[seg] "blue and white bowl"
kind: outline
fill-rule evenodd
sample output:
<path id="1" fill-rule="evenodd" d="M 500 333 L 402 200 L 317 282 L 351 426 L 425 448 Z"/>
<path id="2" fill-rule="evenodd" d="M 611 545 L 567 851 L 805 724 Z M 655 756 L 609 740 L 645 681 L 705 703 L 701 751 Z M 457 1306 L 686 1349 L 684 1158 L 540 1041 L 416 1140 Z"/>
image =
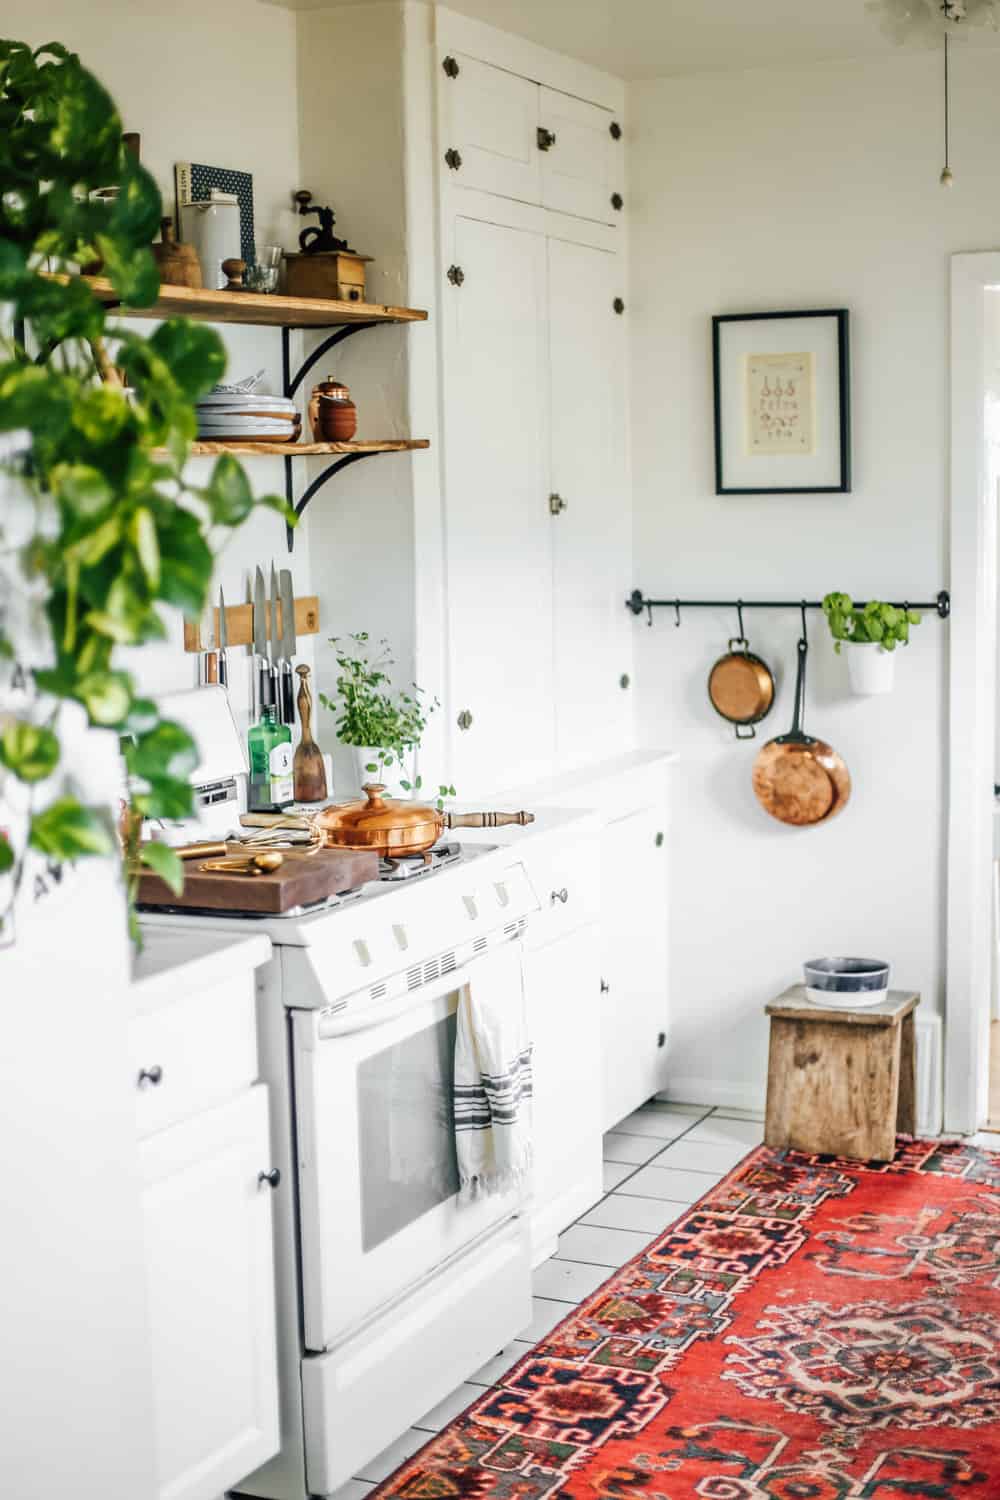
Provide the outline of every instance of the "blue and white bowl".
<path id="1" fill-rule="evenodd" d="M 890 965 L 880 960 L 848 957 L 819 958 L 803 964 L 803 968 L 807 997 L 816 1005 L 837 1008 L 864 1008 L 880 1004 L 888 997 Z"/>

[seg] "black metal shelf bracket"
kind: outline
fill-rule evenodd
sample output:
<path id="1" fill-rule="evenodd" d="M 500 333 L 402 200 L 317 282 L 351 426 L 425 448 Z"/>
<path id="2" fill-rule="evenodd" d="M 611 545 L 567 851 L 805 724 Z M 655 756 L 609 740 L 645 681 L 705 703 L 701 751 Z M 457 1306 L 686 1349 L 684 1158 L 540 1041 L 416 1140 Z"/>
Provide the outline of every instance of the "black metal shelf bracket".
<path id="1" fill-rule="evenodd" d="M 282 359 L 283 393 L 288 399 L 293 397 L 307 374 L 330 349 L 357 333 L 380 325 L 375 321 L 362 321 L 338 328 L 319 344 L 316 348 L 302 363 L 292 377 L 291 371 L 290 352 L 290 334 L 293 328 L 289 326 L 282 326 Z"/>
<path id="2" fill-rule="evenodd" d="M 822 609 L 822 601 L 796 600 L 692 599 L 671 598 L 657 599 L 648 598 L 637 587 L 625 601 L 626 607 L 636 616 L 646 613 L 648 626 L 653 624 L 653 609 L 668 608 L 674 611 L 674 624 L 680 626 L 681 612 L 686 609 L 729 609 L 742 611 L 748 609 L 792 610 L 801 611 Z M 941 589 L 933 601 L 895 601 L 895 607 L 935 613 L 941 620 L 948 619 L 951 611 L 951 596 L 947 590 Z M 863 608 L 865 601 L 855 601 L 855 608 Z"/>
<path id="3" fill-rule="evenodd" d="M 293 455 L 284 456 L 286 501 L 300 519 L 312 498 L 336 473 L 363 459 L 378 456 L 378 450 L 371 452 L 359 452 L 343 455 L 327 466 L 307 487 L 296 503 L 293 498 L 294 491 L 292 476 Z M 289 553 L 294 550 L 294 531 L 291 525 L 286 525 L 286 540 Z"/>

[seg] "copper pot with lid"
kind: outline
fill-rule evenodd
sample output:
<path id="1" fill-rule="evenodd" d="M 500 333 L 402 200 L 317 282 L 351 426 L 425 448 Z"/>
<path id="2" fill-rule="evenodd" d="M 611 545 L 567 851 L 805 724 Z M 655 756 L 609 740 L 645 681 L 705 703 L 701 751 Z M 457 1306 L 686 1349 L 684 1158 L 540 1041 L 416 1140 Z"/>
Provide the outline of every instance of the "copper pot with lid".
<path id="1" fill-rule="evenodd" d="M 363 798 L 330 806 L 315 816 L 313 826 L 325 847 L 373 850 L 383 857 L 392 858 L 425 853 L 436 843 L 446 829 L 463 828 L 490 828 L 514 825 L 523 826 L 534 822 L 534 814 L 522 811 L 514 813 L 481 812 L 460 814 L 443 812 L 429 805 L 386 798 L 384 784 L 365 784 Z"/>

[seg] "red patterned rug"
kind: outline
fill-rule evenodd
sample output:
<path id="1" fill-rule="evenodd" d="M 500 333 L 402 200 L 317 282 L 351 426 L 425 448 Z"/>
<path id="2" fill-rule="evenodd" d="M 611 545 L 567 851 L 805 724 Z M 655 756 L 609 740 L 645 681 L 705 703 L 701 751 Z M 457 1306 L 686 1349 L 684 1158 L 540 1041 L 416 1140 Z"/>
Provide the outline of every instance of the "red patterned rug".
<path id="1" fill-rule="evenodd" d="M 892 1163 L 859 1163 L 759 1149 L 546 1337 L 493 1388 L 384 1483 L 376 1494 L 415 1500 L 534 1500 L 538 1497 L 691 1500 L 992 1500 L 1000 1496 L 1000 1158 L 965 1145 L 902 1140 Z"/>

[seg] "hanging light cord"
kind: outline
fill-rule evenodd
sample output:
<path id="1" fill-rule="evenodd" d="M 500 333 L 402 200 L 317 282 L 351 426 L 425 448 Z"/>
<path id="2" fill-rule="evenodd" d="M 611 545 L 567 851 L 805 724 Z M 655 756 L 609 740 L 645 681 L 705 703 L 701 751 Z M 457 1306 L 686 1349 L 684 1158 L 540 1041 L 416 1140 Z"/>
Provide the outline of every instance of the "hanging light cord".
<path id="1" fill-rule="evenodd" d="M 940 178 L 941 185 L 950 186 L 953 180 L 950 165 L 950 78 L 949 55 L 949 35 L 945 30 L 944 41 L 944 166 Z"/>

